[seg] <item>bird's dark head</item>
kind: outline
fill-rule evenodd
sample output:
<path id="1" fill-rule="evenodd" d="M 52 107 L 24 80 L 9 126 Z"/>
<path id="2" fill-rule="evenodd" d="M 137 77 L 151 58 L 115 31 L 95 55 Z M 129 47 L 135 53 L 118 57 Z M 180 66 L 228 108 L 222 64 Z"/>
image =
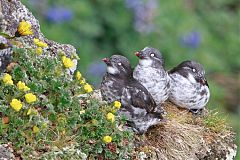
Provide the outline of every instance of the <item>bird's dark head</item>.
<path id="1" fill-rule="evenodd" d="M 140 51 L 136 52 L 135 55 L 139 57 L 140 61 L 139 59 L 139 64 L 143 66 L 148 66 L 156 64 L 160 64 L 162 67 L 164 63 L 162 56 L 162 55 L 157 49 L 150 47 L 146 47 Z"/>
<path id="2" fill-rule="evenodd" d="M 114 75 L 127 76 L 131 76 L 132 74 L 132 69 L 130 63 L 126 57 L 119 55 L 114 55 L 109 58 L 105 58 L 102 60 L 106 63 L 107 67 L 107 72 L 110 74 Z"/>
<path id="3" fill-rule="evenodd" d="M 197 82 L 208 86 L 207 79 L 206 81 L 205 75 L 205 71 L 203 67 L 200 63 L 190 60 L 188 60 L 183 62 L 176 67 L 170 71 L 170 73 L 175 72 L 177 72 L 183 76 L 189 79 L 192 83 L 196 83 Z"/>

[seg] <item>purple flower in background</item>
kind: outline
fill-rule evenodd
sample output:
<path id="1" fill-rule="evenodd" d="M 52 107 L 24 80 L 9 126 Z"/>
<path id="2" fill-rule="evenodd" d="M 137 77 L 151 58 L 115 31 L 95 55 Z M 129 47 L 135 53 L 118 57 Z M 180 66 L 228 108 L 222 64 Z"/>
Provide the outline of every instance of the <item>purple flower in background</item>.
<path id="1" fill-rule="evenodd" d="M 126 7 L 129 8 L 136 10 L 138 10 L 138 8 L 142 6 L 144 3 L 142 0 L 125 0 Z"/>
<path id="2" fill-rule="evenodd" d="M 59 6 L 55 7 L 57 6 L 53 7 L 50 7 L 47 12 L 46 15 L 46 17 L 50 22 L 59 23 L 70 21 L 73 17 L 73 12 L 69 9 Z"/>
<path id="3" fill-rule="evenodd" d="M 106 67 L 104 63 L 96 62 L 98 63 L 93 63 L 88 66 L 87 73 L 91 76 L 95 76 L 99 77 L 103 76 L 103 75 L 106 71 Z"/>
<path id="4" fill-rule="evenodd" d="M 183 36 L 182 35 L 181 41 L 182 45 L 186 47 L 192 48 L 196 48 L 199 47 L 199 46 L 201 42 L 201 36 L 199 32 L 195 31 L 194 31 L 192 32 L 191 32 Z"/>
<path id="5" fill-rule="evenodd" d="M 95 62 L 97 63 L 92 63 L 88 66 L 87 70 L 87 74 L 88 78 L 91 78 L 92 82 L 91 80 L 91 84 L 95 86 L 97 88 L 101 87 L 99 86 L 103 76 L 105 74 L 106 70 L 106 65 L 104 63 L 100 62 Z"/>
<path id="6" fill-rule="evenodd" d="M 154 19 L 156 15 L 156 11 L 158 8 L 158 1 L 156 0 L 147 0 L 149 1 L 141 0 L 125 0 L 125 3 L 126 7 L 132 10 L 134 15 L 134 29 L 139 32 L 142 33 L 150 33 L 154 31 L 155 30 Z"/>

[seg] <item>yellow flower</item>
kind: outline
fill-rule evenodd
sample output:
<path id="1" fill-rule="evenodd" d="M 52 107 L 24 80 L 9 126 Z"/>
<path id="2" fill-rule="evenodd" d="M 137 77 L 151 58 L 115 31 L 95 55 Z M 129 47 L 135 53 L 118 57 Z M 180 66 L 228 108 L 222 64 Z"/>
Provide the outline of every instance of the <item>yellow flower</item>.
<path id="1" fill-rule="evenodd" d="M 23 91 L 25 91 L 25 92 L 30 90 L 30 88 L 26 86 L 25 86 Z"/>
<path id="2" fill-rule="evenodd" d="M 5 84 L 8 84 L 13 85 L 12 76 L 8 74 L 6 74 L 2 77 L 4 78 L 2 79 Z"/>
<path id="3" fill-rule="evenodd" d="M 112 113 L 116 113 L 118 111 L 114 108 L 112 109 L 111 110 Z"/>
<path id="4" fill-rule="evenodd" d="M 11 80 L 10 80 L 5 83 L 6 84 L 13 85 L 13 81 Z"/>
<path id="5" fill-rule="evenodd" d="M 30 90 L 29 86 L 28 88 L 25 83 L 21 81 L 20 80 L 17 84 L 18 89 L 25 92 Z"/>
<path id="6" fill-rule="evenodd" d="M 20 35 L 20 36 L 24 36 L 33 34 L 33 32 L 31 28 L 31 24 L 25 21 L 21 21 L 23 22 L 20 22 L 17 30 L 17 36 Z"/>
<path id="7" fill-rule="evenodd" d="M 37 55 L 41 55 L 43 51 L 44 50 L 40 47 L 37 47 L 35 50 L 35 51 Z"/>
<path id="8" fill-rule="evenodd" d="M 80 113 L 80 115 L 85 113 L 85 110 L 81 110 Z"/>
<path id="9" fill-rule="evenodd" d="M 85 79 L 81 79 L 83 80 L 80 80 L 80 84 L 85 84 L 86 83 Z"/>
<path id="10" fill-rule="evenodd" d="M 62 61 L 65 67 L 68 68 L 72 67 L 74 65 L 73 61 L 69 58 L 65 57 L 67 56 L 62 56 Z"/>
<path id="11" fill-rule="evenodd" d="M 37 98 L 34 94 L 30 93 L 26 93 L 28 94 L 25 94 L 25 98 L 27 102 L 28 103 L 32 103 L 36 101 L 37 99 Z"/>
<path id="12" fill-rule="evenodd" d="M 45 122 L 42 124 L 42 128 L 47 128 L 47 124 L 48 126 L 47 122 Z"/>
<path id="13" fill-rule="evenodd" d="M 32 113 L 32 109 L 30 107 L 27 112 L 27 115 L 30 115 Z"/>
<path id="14" fill-rule="evenodd" d="M 106 144 L 111 142 L 112 141 L 112 137 L 108 136 L 104 136 L 103 138 L 103 142 L 106 143 Z"/>
<path id="15" fill-rule="evenodd" d="M 79 80 L 80 80 L 82 76 L 80 72 L 78 70 L 76 73 L 76 79 Z"/>
<path id="16" fill-rule="evenodd" d="M 38 39 L 34 38 L 34 40 L 33 40 L 35 44 L 39 47 L 40 47 L 44 48 L 48 46 L 45 42 L 43 42 Z"/>
<path id="17" fill-rule="evenodd" d="M 114 101 L 114 106 L 116 109 L 120 109 L 121 105 L 122 104 L 118 101 Z"/>
<path id="18" fill-rule="evenodd" d="M 92 85 L 86 84 L 84 86 L 84 90 L 88 93 L 93 91 L 92 87 L 90 86 Z"/>
<path id="19" fill-rule="evenodd" d="M 37 110 L 33 108 L 29 108 L 27 112 L 27 115 L 37 115 Z"/>
<path id="20" fill-rule="evenodd" d="M 112 113 L 108 113 L 106 117 L 108 121 L 114 122 L 115 121 L 115 117 Z"/>
<path id="21" fill-rule="evenodd" d="M 12 80 L 12 76 L 6 73 L 3 78 L 3 81 L 4 83 L 10 80 Z"/>
<path id="22" fill-rule="evenodd" d="M 41 130 L 36 126 L 34 126 L 33 129 L 33 133 L 37 133 Z"/>
<path id="23" fill-rule="evenodd" d="M 16 99 L 12 99 L 11 103 L 10 104 L 10 105 L 14 110 L 18 112 L 19 111 L 20 111 L 23 105 L 22 104 L 20 100 Z"/>

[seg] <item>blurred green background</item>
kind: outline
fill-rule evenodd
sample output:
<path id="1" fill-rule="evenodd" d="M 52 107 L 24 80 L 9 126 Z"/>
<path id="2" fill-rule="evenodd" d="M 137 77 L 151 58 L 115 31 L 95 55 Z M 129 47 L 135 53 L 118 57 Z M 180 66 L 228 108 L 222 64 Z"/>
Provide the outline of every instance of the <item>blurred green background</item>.
<path id="1" fill-rule="evenodd" d="M 170 69 L 186 59 L 193 59 L 203 64 L 206 70 L 208 80 L 210 85 L 211 99 L 207 107 L 222 112 L 238 135 L 236 141 L 240 147 L 240 143 L 240 80 L 240 4 L 239 0 L 216 0 L 212 1 L 204 0 L 199 1 L 195 0 L 90 0 L 84 1 L 72 0 L 21 0 L 33 13 L 38 19 L 40 23 L 42 31 L 47 38 L 58 42 L 70 44 L 76 47 L 80 58 L 79 69 L 88 80 L 97 88 L 106 69 L 100 59 L 113 54 L 122 54 L 128 58 L 131 62 L 133 67 L 136 65 L 138 60 L 134 53 L 148 45 L 159 49 L 164 56 L 166 69 Z M 240 153 L 236 159 L 240 159 Z"/>

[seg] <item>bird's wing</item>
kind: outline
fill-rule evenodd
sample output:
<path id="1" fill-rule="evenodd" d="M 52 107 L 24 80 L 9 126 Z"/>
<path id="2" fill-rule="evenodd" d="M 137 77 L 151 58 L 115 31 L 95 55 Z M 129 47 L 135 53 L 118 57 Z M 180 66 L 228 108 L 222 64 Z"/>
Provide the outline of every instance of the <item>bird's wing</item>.
<path id="1" fill-rule="evenodd" d="M 171 74 L 176 72 L 180 69 L 177 67 L 175 67 L 167 71 L 168 74 Z"/>
<path id="2" fill-rule="evenodd" d="M 155 108 L 156 106 L 155 102 L 150 94 L 144 90 L 142 90 L 136 87 L 132 86 L 128 86 L 124 88 L 123 91 L 121 99 L 122 102 L 123 100 L 124 105 L 127 106 L 131 105 L 135 107 L 136 108 L 144 109 L 148 112 L 152 112 Z"/>

